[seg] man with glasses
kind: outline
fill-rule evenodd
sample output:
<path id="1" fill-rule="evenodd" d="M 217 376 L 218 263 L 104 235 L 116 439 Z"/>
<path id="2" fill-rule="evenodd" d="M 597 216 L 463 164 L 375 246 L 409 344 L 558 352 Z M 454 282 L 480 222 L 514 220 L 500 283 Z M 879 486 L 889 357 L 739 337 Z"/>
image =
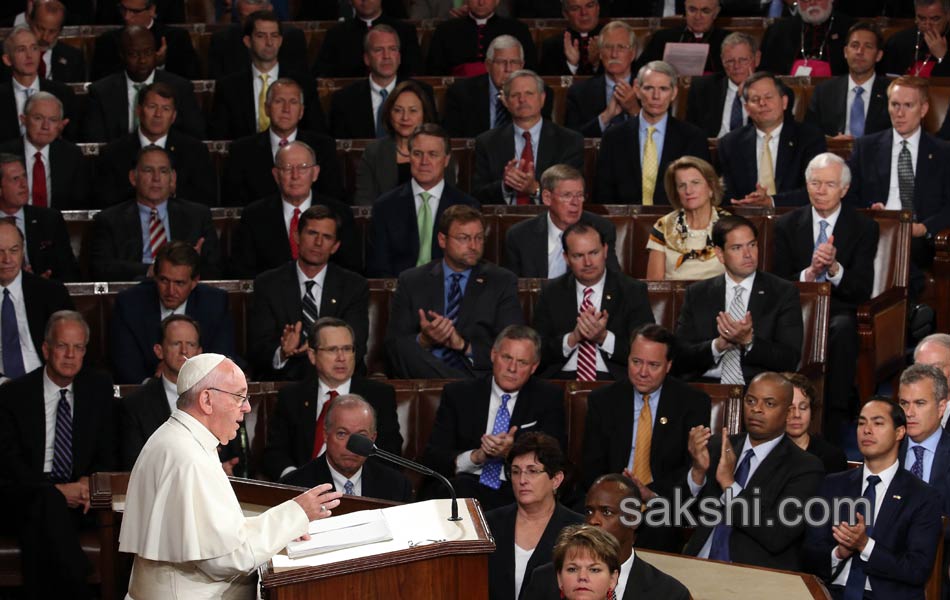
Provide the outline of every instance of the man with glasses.
<path id="1" fill-rule="evenodd" d="M 703 70 L 705 74 L 722 72 L 723 68 L 720 58 L 720 49 L 722 42 L 729 32 L 714 25 L 720 11 L 720 0 L 685 0 L 684 6 L 685 18 L 685 27 L 676 27 L 655 31 L 637 61 L 637 65 L 641 66 L 655 60 L 664 60 L 664 54 L 667 43 L 703 44 L 709 49 Z"/>
<path id="2" fill-rule="evenodd" d="M 393 386 L 356 375 L 357 349 L 354 343 L 354 328 L 344 320 L 330 316 L 321 316 L 312 326 L 305 352 L 310 365 L 304 378 L 282 387 L 268 427 L 268 434 L 263 457 L 263 472 L 270 479 L 276 481 L 301 468 L 314 469 L 305 467 L 313 459 L 325 456 L 331 449 L 335 429 L 329 418 L 330 407 L 334 400 L 352 394 L 362 397 L 371 408 L 373 426 L 371 430 L 378 448 L 396 454 L 401 454 L 403 442 L 396 411 L 395 392 Z M 340 447 L 333 447 L 333 454 L 339 457 Z M 335 460 L 336 466 L 342 466 L 343 460 Z M 312 484 L 330 482 L 326 479 Z"/>
<path id="3" fill-rule="evenodd" d="M 849 28 L 855 23 L 852 17 L 834 9 L 834 0 L 799 0 L 797 15 L 775 20 L 767 29 L 762 40 L 762 68 L 779 75 L 822 77 L 846 74 L 849 70 L 844 58 L 844 48 L 847 42 Z"/>
<path id="4" fill-rule="evenodd" d="M 449 384 L 444 387 L 430 438 L 421 461 L 452 480 L 459 497 L 476 497 L 487 511 L 513 502 L 512 486 L 502 467 L 516 437 L 525 432 L 543 432 L 557 439 L 562 448 L 566 448 L 566 428 L 562 393 L 559 387 L 533 376 L 539 365 L 541 339 L 534 330 L 524 325 L 512 325 L 503 329 L 495 339 L 490 352 L 491 372 L 475 379 Z M 430 490 L 431 495 L 443 495 L 445 491 L 434 485 Z"/>
<path id="5" fill-rule="evenodd" d="M 599 23 L 601 8 L 599 0 L 561 0 L 561 13 L 567 21 L 567 27 L 562 35 L 553 35 L 542 41 L 541 59 L 538 71 L 540 75 L 591 75 L 598 71 L 600 66 L 597 59 L 596 36 L 602 31 Z"/>
<path id="6" fill-rule="evenodd" d="M 950 75 L 950 61 L 946 60 L 950 33 L 950 0 L 914 0 L 915 26 L 898 32 L 889 37 L 884 48 L 884 55 L 880 69 L 884 73 L 898 75 L 910 75 L 922 77 L 945 77 Z"/>
<path id="7" fill-rule="evenodd" d="M 691 78 L 687 101 L 687 121 L 703 130 L 708 138 L 718 138 L 746 124 L 748 117 L 742 97 L 741 88 L 746 80 L 756 71 L 761 57 L 756 39 L 745 32 L 732 32 L 722 41 L 720 50 L 722 67 L 722 72 Z"/>

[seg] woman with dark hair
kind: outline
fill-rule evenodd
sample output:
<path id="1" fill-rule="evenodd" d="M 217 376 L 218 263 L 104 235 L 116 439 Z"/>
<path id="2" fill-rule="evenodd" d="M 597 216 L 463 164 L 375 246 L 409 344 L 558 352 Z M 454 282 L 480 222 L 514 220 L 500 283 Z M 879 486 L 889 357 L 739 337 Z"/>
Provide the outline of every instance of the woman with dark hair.
<path id="1" fill-rule="evenodd" d="M 554 540 L 565 526 L 584 522 L 582 516 L 557 503 L 557 491 L 564 479 L 564 457 L 557 439 L 540 432 L 527 432 L 516 439 L 506 459 L 506 474 L 511 482 L 516 503 L 487 512 L 486 519 L 496 543 L 496 549 L 489 559 L 489 600 L 517 600 L 534 568 L 551 561 Z"/>
<path id="2" fill-rule="evenodd" d="M 784 377 L 793 385 L 794 393 L 792 404 L 788 412 L 786 426 L 786 435 L 801 448 L 821 459 L 824 465 L 826 474 L 847 470 L 847 460 L 843 451 L 817 435 L 809 433 L 813 413 L 820 410 L 815 388 L 807 377 L 798 373 L 783 373 Z"/>
<path id="3" fill-rule="evenodd" d="M 357 169 L 354 205 L 371 205 L 382 194 L 409 181 L 411 177 L 410 162 L 409 137 L 418 126 L 424 123 L 437 123 L 438 119 L 430 97 L 418 82 L 406 80 L 396 86 L 383 105 L 381 113 L 388 136 L 374 141 L 366 146 Z M 451 161 L 445 173 L 446 182 L 455 185 L 455 162 Z"/>
<path id="4" fill-rule="evenodd" d="M 553 559 L 561 597 L 570 600 L 608 600 L 613 598 L 620 572 L 620 547 L 618 542 L 611 534 L 600 528 L 590 525 L 574 525 L 564 528 L 558 538 L 553 551 Z"/>

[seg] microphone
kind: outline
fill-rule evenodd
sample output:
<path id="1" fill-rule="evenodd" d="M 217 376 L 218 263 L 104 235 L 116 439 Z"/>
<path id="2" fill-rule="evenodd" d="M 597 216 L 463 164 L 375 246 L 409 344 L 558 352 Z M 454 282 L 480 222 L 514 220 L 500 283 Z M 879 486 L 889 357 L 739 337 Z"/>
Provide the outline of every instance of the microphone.
<path id="1" fill-rule="evenodd" d="M 355 433 L 350 435 L 345 449 L 362 457 L 377 456 L 385 460 L 425 475 L 437 478 L 448 488 L 451 494 L 451 516 L 448 521 L 462 521 L 461 517 L 459 517 L 456 493 L 449 480 L 439 473 L 423 465 L 394 454 L 379 449 L 372 440 L 365 436 Z"/>

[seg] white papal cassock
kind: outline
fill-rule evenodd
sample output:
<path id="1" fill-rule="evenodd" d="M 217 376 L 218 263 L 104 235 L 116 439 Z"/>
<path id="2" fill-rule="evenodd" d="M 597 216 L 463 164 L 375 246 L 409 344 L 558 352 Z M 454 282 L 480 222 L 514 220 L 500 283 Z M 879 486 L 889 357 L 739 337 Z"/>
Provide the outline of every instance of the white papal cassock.
<path id="1" fill-rule="evenodd" d="M 254 569 L 278 552 L 289 542 L 307 532 L 308 519 L 304 510 L 292 499 L 255 517 L 245 517 L 219 459 L 217 449 L 219 442 L 207 428 L 187 413 L 177 409 L 146 443 L 131 473 L 120 536 L 120 551 L 136 554 L 128 595 L 135 600 L 254 598 Z"/>

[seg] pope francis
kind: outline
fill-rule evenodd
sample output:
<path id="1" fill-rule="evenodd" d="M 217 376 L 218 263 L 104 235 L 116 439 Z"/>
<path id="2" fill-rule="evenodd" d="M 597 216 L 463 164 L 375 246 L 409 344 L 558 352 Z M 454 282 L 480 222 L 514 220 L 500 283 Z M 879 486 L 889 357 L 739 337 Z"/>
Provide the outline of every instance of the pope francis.
<path id="1" fill-rule="evenodd" d="M 245 517 L 218 458 L 217 446 L 234 439 L 245 413 L 249 412 L 246 377 L 232 361 L 219 354 L 201 354 L 186 361 L 177 380 L 177 410 L 147 441 L 132 470 L 120 536 L 120 551 L 135 554 L 128 598 L 135 600 L 200 599 L 254 599 L 254 570 L 295 539 L 307 533 L 309 521 L 329 516 L 343 494 L 330 491 L 331 485 L 321 485 L 256 517 Z"/>

